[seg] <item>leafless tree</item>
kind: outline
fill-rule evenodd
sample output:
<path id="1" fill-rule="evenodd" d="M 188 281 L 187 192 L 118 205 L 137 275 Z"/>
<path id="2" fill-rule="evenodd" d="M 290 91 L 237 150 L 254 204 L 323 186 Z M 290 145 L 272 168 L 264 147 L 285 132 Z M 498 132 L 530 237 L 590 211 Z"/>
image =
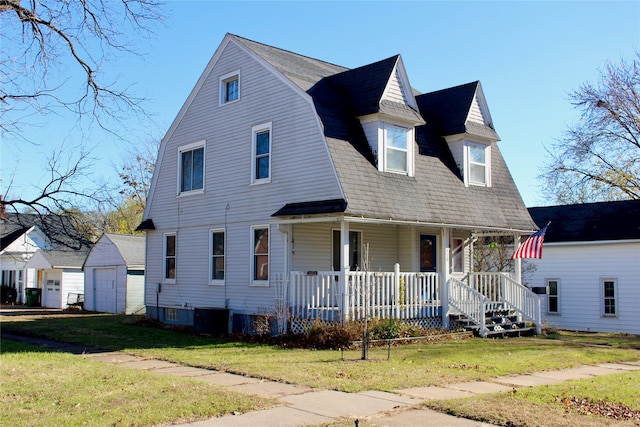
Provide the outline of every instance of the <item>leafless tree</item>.
<path id="1" fill-rule="evenodd" d="M 138 54 L 133 47 L 141 37 L 150 35 L 153 25 L 161 20 L 161 4 L 155 0 L 0 0 L 0 114 L 0 132 L 6 137 L 18 140 L 22 138 L 21 126 L 34 120 L 39 120 L 47 114 L 68 111 L 76 118 L 79 127 L 95 124 L 116 137 L 125 120 L 138 116 L 145 116 L 142 99 L 132 95 L 128 87 L 120 87 L 116 77 L 113 81 L 106 80 L 104 73 L 110 60 L 123 54 Z M 82 228 L 90 229 L 91 215 L 81 215 L 81 209 L 91 204 L 105 203 L 104 188 L 100 184 L 88 189 L 79 183 L 90 175 L 93 164 L 89 152 L 75 147 L 65 155 L 63 148 L 59 147 L 49 159 L 47 177 L 41 181 L 34 196 L 16 195 L 11 177 L 3 176 L 5 192 L 0 199 L 0 212 L 29 212 L 44 216 L 56 215 L 76 218 L 87 223 Z M 39 141 L 26 141 L 35 144 Z"/>
<path id="2" fill-rule="evenodd" d="M 560 203 L 576 203 L 628 199 L 640 199 L 640 52 L 630 62 L 622 60 L 619 64 L 608 64 L 600 74 L 596 84 L 586 83 L 570 94 L 571 103 L 582 112 L 580 122 L 568 128 L 562 138 L 547 149 L 549 159 L 543 170 L 541 177 L 546 187 L 546 191 Z"/>
<path id="3" fill-rule="evenodd" d="M 0 131 L 16 133 L 28 117 L 55 112 L 59 108 L 64 108 L 72 112 L 80 120 L 86 116 L 108 131 L 116 133 L 110 123 L 116 123 L 127 115 L 143 113 L 139 98 L 132 96 L 127 88 L 119 88 L 116 81 L 104 81 L 103 67 L 109 58 L 120 53 L 134 54 L 133 41 L 148 33 L 152 24 L 160 20 L 160 4 L 154 0 L 0 0 L 0 59 L 0 115 Z"/>

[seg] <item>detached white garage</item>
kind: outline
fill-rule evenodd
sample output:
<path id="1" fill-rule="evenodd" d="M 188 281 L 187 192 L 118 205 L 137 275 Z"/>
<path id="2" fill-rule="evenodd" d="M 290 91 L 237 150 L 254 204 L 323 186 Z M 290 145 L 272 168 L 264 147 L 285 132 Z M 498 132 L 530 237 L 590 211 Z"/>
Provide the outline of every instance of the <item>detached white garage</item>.
<path id="1" fill-rule="evenodd" d="M 79 301 L 84 293 L 84 275 L 82 271 L 82 265 L 87 256 L 88 251 L 54 250 L 38 249 L 26 264 L 26 268 L 31 268 L 36 270 L 38 288 L 41 288 L 41 305 L 45 307 L 66 309 L 72 303 Z"/>
<path id="2" fill-rule="evenodd" d="M 110 234 L 104 234 L 95 244 L 89 253 L 84 264 L 85 292 L 85 298 L 84 309 L 91 311 L 124 314 L 141 314 L 145 313 L 144 296 L 144 281 L 145 237 L 141 236 Z"/>

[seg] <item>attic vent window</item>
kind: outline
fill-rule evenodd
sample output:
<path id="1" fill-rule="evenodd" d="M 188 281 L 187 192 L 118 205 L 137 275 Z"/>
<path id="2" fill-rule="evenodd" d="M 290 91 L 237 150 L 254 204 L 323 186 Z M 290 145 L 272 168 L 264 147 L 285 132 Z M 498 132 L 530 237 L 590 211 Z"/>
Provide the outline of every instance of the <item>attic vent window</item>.
<path id="1" fill-rule="evenodd" d="M 220 77 L 220 105 L 222 105 L 239 100 L 240 88 L 240 84 L 239 79 L 240 75 L 238 70 Z"/>

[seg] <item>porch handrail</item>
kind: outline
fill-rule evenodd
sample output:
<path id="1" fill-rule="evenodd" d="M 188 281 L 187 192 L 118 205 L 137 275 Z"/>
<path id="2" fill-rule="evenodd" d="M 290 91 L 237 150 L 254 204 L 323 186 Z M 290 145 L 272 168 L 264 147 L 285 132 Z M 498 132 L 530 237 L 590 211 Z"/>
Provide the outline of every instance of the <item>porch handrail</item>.
<path id="1" fill-rule="evenodd" d="M 490 300 L 480 292 L 460 280 L 451 277 L 448 281 L 448 300 L 449 306 L 463 315 L 479 326 L 479 335 L 486 336 L 488 329 L 486 328 L 485 315 Z"/>
<path id="2" fill-rule="evenodd" d="M 541 304 L 541 298 L 537 295 L 533 293 L 530 289 L 514 280 L 510 277 L 505 275 L 504 280 L 505 285 L 504 290 L 504 301 L 509 307 L 517 312 L 526 320 L 530 321 L 536 325 L 537 333 L 541 335 L 542 329 Z"/>
<path id="3" fill-rule="evenodd" d="M 499 272 L 482 272 L 476 273 L 470 272 L 467 277 L 470 286 L 487 297 L 491 302 L 492 307 L 489 309 L 501 309 L 500 305 L 505 305 L 516 312 L 519 318 L 530 321 L 536 325 L 538 334 L 541 334 L 541 303 L 540 298 L 529 289 L 513 279 L 509 273 Z"/>

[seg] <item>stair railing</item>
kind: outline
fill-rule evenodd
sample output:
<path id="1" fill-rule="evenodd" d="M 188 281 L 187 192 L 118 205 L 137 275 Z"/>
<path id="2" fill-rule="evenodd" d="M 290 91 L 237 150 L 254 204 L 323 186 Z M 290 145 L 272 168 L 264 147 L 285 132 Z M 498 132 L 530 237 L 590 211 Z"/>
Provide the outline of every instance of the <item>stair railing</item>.
<path id="1" fill-rule="evenodd" d="M 479 335 L 483 337 L 487 336 L 488 330 L 486 327 L 485 316 L 490 300 L 481 293 L 461 281 L 454 278 L 449 278 L 448 283 L 448 299 L 449 307 L 466 317 L 479 327 Z"/>

